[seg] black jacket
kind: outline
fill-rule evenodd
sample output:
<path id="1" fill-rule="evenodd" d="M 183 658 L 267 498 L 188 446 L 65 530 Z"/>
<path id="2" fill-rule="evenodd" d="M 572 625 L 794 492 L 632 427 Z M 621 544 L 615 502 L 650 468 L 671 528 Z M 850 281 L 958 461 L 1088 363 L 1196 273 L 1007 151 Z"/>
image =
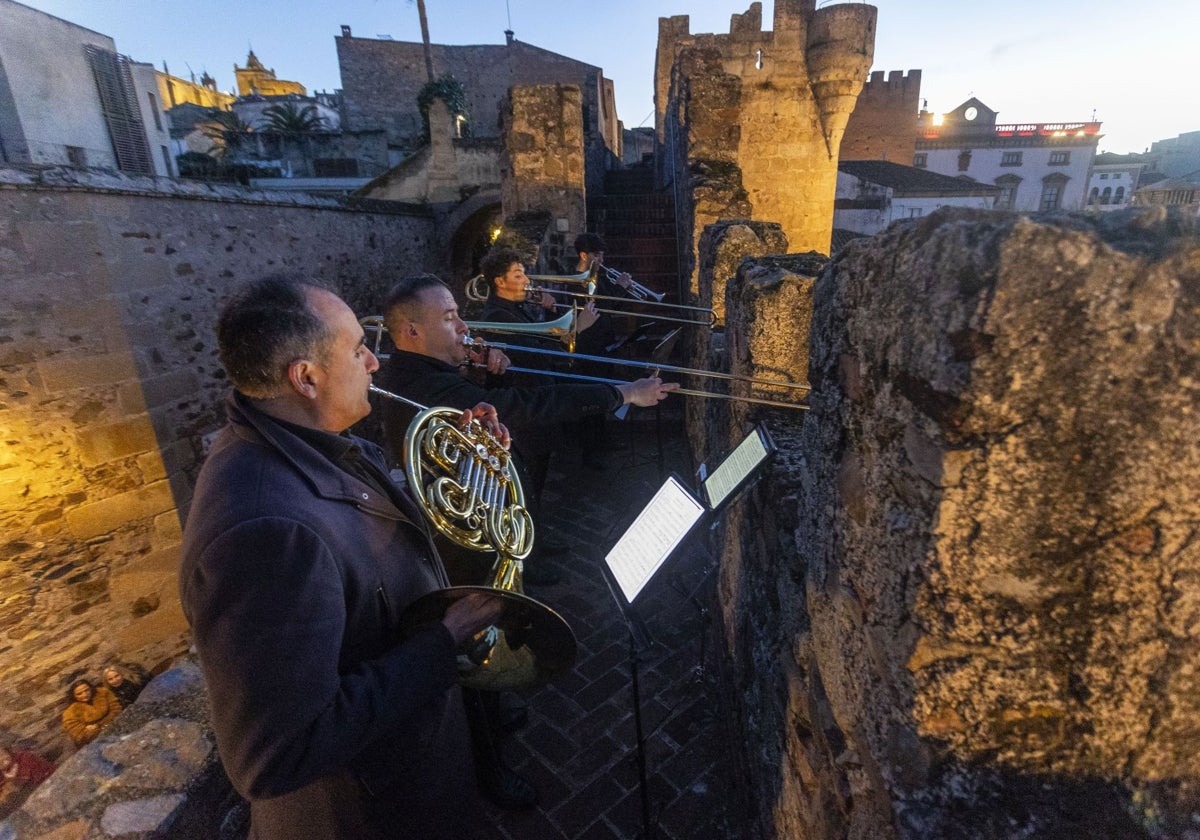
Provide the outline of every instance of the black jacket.
<path id="1" fill-rule="evenodd" d="M 427 406 L 445 406 L 461 409 L 471 408 L 482 401 L 496 406 L 500 421 L 510 428 L 515 451 L 526 455 L 528 450 L 545 448 L 560 422 L 614 411 L 622 405 L 623 399 L 615 386 L 602 383 L 580 383 L 562 382 L 531 387 L 511 386 L 484 387 L 470 381 L 455 367 L 431 357 L 396 350 L 382 365 L 375 377 L 380 387 Z M 384 400 L 382 407 L 385 435 L 395 463 L 401 458 L 405 433 L 417 410 L 395 400 Z"/>
<path id="2" fill-rule="evenodd" d="M 476 837 L 454 821 L 473 815 L 474 789 L 452 639 L 442 623 L 426 624 L 404 641 L 398 641 L 400 612 L 417 597 L 446 585 L 446 577 L 421 513 L 403 491 L 384 493 L 338 466 L 308 441 L 235 395 L 228 404 L 229 424 L 220 434 L 201 471 L 184 534 L 181 594 L 210 691 L 219 754 L 235 788 L 251 802 L 253 834 L 256 838 Z M 355 448 L 386 477 L 381 450 L 367 441 L 343 435 L 347 451 Z"/>

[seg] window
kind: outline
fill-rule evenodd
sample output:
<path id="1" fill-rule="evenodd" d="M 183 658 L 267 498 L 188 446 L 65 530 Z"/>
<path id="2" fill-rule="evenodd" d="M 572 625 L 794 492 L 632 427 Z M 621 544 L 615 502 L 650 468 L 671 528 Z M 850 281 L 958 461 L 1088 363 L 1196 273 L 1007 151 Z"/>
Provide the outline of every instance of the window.
<path id="1" fill-rule="evenodd" d="M 1055 152 L 1051 152 L 1049 159 L 1049 165 L 1056 166 L 1069 165 L 1070 152 L 1066 151 L 1057 151 Z"/>
<path id="2" fill-rule="evenodd" d="M 1023 152 L 1016 151 L 1018 152 L 1003 152 L 1002 155 L 1000 165 L 1003 166 L 1021 166 Z"/>
<path id="3" fill-rule="evenodd" d="M 958 157 L 958 171 L 963 172 L 967 171 L 969 168 L 971 157 L 971 150 L 963 150 Z"/>
<path id="4" fill-rule="evenodd" d="M 87 169 L 87 152 L 77 146 L 67 146 L 67 161 L 74 169 Z"/>
<path id="5" fill-rule="evenodd" d="M 160 150 L 162 156 L 165 174 L 169 177 L 173 176 L 171 157 L 167 146 L 160 146 Z"/>
<path id="6" fill-rule="evenodd" d="M 358 177 L 358 161 L 353 158 L 315 158 L 313 162 L 314 177 Z"/>
<path id="7" fill-rule="evenodd" d="M 1116 190 L 1114 196 L 1114 204 L 1120 204 L 1124 203 L 1124 197 L 1125 189 L 1123 186 L 1119 186 Z"/>
<path id="8" fill-rule="evenodd" d="M 1097 203 L 1099 191 L 1099 187 L 1093 187 L 1090 192 L 1088 199 L 1088 204 L 1091 205 Z"/>
<path id="9" fill-rule="evenodd" d="M 1061 209 L 1063 192 L 1068 179 L 1065 175 L 1055 173 L 1044 177 L 1039 206 L 1039 210 L 1043 212 Z M 1104 194 L 1101 195 L 1101 203 L 1105 201 Z"/>
<path id="10" fill-rule="evenodd" d="M 996 196 L 994 205 L 994 209 L 1010 210 L 1015 207 L 1017 191 L 1021 179 L 1017 176 L 1013 175 L 1004 175 L 995 180 L 996 185 L 1000 188 L 1000 192 Z"/>
<path id="11" fill-rule="evenodd" d="M 913 166 L 916 168 L 927 168 L 927 153 L 915 153 L 913 160 Z"/>
<path id="12" fill-rule="evenodd" d="M 156 99 L 153 93 L 147 92 L 147 96 L 149 101 L 150 110 L 153 116 L 155 126 L 158 131 L 163 131 L 163 126 L 160 115 L 159 109 L 157 105 Z"/>
<path id="13" fill-rule="evenodd" d="M 1111 200 L 1112 191 L 1111 187 L 1106 186 L 1103 191 L 1101 195 L 1100 202 L 1102 204 L 1109 204 Z"/>
<path id="14" fill-rule="evenodd" d="M 1110 177 L 1108 173 L 1104 173 L 1099 176 L 1100 180 L 1106 180 Z"/>

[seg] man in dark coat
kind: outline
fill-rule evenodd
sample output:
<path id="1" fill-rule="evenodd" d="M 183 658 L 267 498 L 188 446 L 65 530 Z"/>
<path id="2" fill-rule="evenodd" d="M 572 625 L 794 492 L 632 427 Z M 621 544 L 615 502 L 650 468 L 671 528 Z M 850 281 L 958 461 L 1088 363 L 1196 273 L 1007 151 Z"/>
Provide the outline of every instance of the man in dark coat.
<path id="1" fill-rule="evenodd" d="M 491 837 L 478 808 L 456 675 L 456 647 L 497 618 L 498 607 L 478 597 L 459 600 L 441 618 L 402 636 L 399 616 L 414 599 L 448 584 L 423 516 L 405 489 L 391 482 L 380 448 L 343 431 L 370 411 L 366 390 L 379 363 L 364 343 L 363 330 L 347 305 L 327 290 L 274 278 L 250 285 L 224 307 L 217 328 L 221 361 L 235 388 L 227 404 L 229 423 L 217 438 L 200 474 L 184 535 L 181 593 L 212 699 L 218 751 L 235 789 L 250 801 L 252 840 Z"/>

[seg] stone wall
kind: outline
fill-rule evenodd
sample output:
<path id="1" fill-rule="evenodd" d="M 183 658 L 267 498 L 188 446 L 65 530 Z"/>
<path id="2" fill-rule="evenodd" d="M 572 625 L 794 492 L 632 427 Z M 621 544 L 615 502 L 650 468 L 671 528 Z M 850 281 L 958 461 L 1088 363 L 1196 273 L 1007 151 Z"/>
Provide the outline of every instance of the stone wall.
<path id="1" fill-rule="evenodd" d="M 589 189 L 600 190 L 604 172 L 620 160 L 622 140 L 612 83 L 604 77 L 601 68 L 514 39 L 503 45 L 455 46 L 432 44 L 431 52 L 435 76 L 450 74 L 463 84 L 470 106 L 469 135 L 479 138 L 501 137 L 501 117 L 512 86 L 576 85 L 581 93 L 581 115 L 586 137 Z M 343 88 L 344 113 L 347 130 L 385 129 L 390 144 L 411 152 L 426 142 L 416 98 L 427 81 L 422 44 L 343 36 L 335 39 Z"/>
<path id="2" fill-rule="evenodd" d="M 885 82 L 883 71 L 873 71 L 859 94 L 841 142 L 839 159 L 844 160 L 886 160 L 906 166 L 912 166 L 916 139 L 916 123 L 920 102 L 921 70 L 914 69 L 905 74 L 901 71 L 889 71 Z"/>
<path id="3" fill-rule="evenodd" d="M 773 31 L 762 31 L 761 3 L 752 3 L 746 14 L 733 16 L 729 35 L 690 35 L 686 16 L 661 19 L 656 62 L 656 126 L 679 196 L 684 227 L 681 237 L 691 252 L 693 285 L 698 238 L 705 225 L 720 219 L 743 218 L 778 221 L 794 250 L 829 253 L 838 153 L 842 135 L 872 60 L 876 9 L 866 4 L 828 5 L 816 10 L 814 0 L 776 0 Z"/>
<path id="4" fill-rule="evenodd" d="M 282 197 L 236 189 L 52 170 L 37 175 L 6 170 L 0 172 L 0 369 L 4 442 L 0 450 L 0 525 L 4 534 L 4 573 L 0 578 L 0 726 L 54 756 L 66 746 L 58 725 L 68 679 L 81 670 L 95 676 L 110 659 L 133 661 L 153 670 L 187 647 L 175 580 L 181 524 L 207 436 L 219 427 L 225 382 L 215 355 L 213 328 L 217 309 L 231 286 L 268 273 L 295 272 L 336 288 L 364 315 L 375 310 L 390 274 L 432 266 L 432 221 L 417 212 L 351 212 L 337 202 L 293 195 Z"/>
<path id="5" fill-rule="evenodd" d="M 733 698 L 745 733 L 747 772 L 761 798 L 753 836 L 785 838 L 1194 838 L 1200 814 L 1200 549 L 1200 350 L 1200 240 L 1166 215 L 1110 214 L 1099 220 L 1030 218 L 969 211 L 941 211 L 849 245 L 816 282 L 810 351 L 811 412 L 802 418 L 770 418 L 780 450 L 774 469 L 730 514 L 722 534 L 721 598 Z M 731 330 L 741 315 L 730 306 Z"/>
<path id="6" fill-rule="evenodd" d="M 504 217 L 508 219 L 529 211 L 545 212 L 549 214 L 558 233 L 568 242 L 585 230 L 586 211 L 584 133 L 580 108 L 581 96 L 578 87 L 561 85 L 544 85 L 528 87 L 514 87 L 510 92 L 510 106 L 504 113 L 505 152 L 502 167 L 501 197 Z"/>

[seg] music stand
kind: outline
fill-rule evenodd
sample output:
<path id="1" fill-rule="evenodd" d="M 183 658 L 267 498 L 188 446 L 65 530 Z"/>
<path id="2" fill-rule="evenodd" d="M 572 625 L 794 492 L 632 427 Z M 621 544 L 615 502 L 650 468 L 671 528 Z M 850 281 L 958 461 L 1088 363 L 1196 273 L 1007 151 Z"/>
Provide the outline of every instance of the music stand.
<path id="1" fill-rule="evenodd" d="M 749 484 L 750 480 L 776 452 L 776 446 L 766 427 L 761 423 L 753 425 L 745 436 L 709 474 L 704 463 L 696 470 L 701 483 L 701 493 L 709 510 L 716 513 L 731 502 Z"/>
<path id="2" fill-rule="evenodd" d="M 625 620 L 629 633 L 629 652 L 642 814 L 645 840 L 652 840 L 655 834 L 650 815 L 650 805 L 646 766 L 645 743 L 641 714 L 638 662 L 638 651 L 650 646 L 649 637 L 634 605 L 672 554 L 684 541 L 695 525 L 706 513 L 705 505 L 686 488 L 678 477 L 671 475 L 663 484 L 605 556 L 602 566 L 602 574 Z"/>

